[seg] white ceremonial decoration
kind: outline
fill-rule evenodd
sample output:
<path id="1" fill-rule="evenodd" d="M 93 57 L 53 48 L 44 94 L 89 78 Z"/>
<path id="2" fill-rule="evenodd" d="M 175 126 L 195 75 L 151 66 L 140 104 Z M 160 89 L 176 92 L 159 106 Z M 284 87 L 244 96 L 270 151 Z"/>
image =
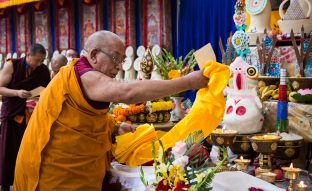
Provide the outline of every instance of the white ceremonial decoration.
<path id="1" fill-rule="evenodd" d="M 125 82 L 129 82 L 135 80 L 136 78 L 135 73 L 136 75 L 133 65 L 133 59 L 129 57 L 128 56 L 125 60 L 124 64 L 123 64 L 122 68 L 124 72 L 124 80 Z"/>
<path id="2" fill-rule="evenodd" d="M 18 57 L 17 53 L 15 51 L 12 56 L 13 59 L 17 59 Z"/>
<path id="3" fill-rule="evenodd" d="M 136 79 L 143 79 L 144 77 L 144 73 L 142 72 L 140 64 L 142 60 L 142 57 L 139 57 L 135 59 L 134 64 L 134 68 L 136 72 L 137 70 L 137 74 Z"/>
<path id="4" fill-rule="evenodd" d="M 146 49 L 145 48 L 144 46 L 140 46 L 138 47 L 136 52 L 138 57 L 143 57 Z"/>
<path id="5" fill-rule="evenodd" d="M 158 65 L 154 64 L 153 70 L 151 74 L 151 80 L 160 80 L 164 79 L 162 77 L 157 70 L 157 66 Z M 152 55 L 155 57 L 160 55 L 161 54 L 161 50 L 160 46 L 156 45 L 154 45 L 152 49 Z M 153 60 L 156 62 L 157 62 L 157 60 Z"/>
<path id="6" fill-rule="evenodd" d="M 125 55 L 128 57 L 134 57 L 134 48 L 132 46 L 128 46 L 125 51 Z"/>

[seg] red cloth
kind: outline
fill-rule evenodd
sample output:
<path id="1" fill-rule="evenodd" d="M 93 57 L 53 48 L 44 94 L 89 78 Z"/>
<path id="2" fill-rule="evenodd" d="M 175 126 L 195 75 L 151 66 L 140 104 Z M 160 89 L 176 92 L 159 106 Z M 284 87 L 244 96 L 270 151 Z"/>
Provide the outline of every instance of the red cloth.
<path id="1" fill-rule="evenodd" d="M 82 56 L 81 56 L 78 61 L 75 65 L 74 67 L 75 69 L 76 76 L 78 80 L 80 88 L 82 89 L 81 76 L 87 72 L 91 71 L 95 71 L 94 70 L 88 61 L 86 57 Z M 96 109 L 105 109 L 109 107 L 110 103 L 108 102 L 104 102 L 94 101 L 90 99 L 84 94 L 84 97 L 90 105 Z"/>

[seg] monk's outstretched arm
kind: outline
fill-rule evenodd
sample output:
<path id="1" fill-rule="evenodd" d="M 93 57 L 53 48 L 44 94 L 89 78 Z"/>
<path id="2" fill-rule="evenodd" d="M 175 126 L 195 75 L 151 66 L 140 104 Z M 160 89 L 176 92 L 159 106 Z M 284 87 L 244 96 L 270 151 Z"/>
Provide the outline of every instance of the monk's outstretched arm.
<path id="1" fill-rule="evenodd" d="M 170 95 L 191 89 L 198 89 L 207 86 L 208 79 L 203 76 L 201 71 L 196 71 L 186 76 L 179 78 L 171 80 L 149 80 L 137 81 L 126 83 L 119 82 L 113 79 L 98 72 L 93 71 L 85 73 L 81 78 L 84 92 L 88 97 L 90 99 L 96 101 L 122 103 L 130 104 L 131 103 L 138 103 L 161 98 Z"/>

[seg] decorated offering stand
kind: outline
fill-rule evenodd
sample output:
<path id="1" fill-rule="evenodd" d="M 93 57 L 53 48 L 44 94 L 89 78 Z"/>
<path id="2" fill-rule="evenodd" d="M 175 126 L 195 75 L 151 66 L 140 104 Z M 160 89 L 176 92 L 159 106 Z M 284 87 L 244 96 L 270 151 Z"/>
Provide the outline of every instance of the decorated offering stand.
<path id="1" fill-rule="evenodd" d="M 311 127 L 312 121 L 312 81 L 311 74 L 312 50 L 311 52 L 312 42 L 311 30 L 308 23 L 299 26 L 295 24 L 286 26 L 289 28 L 288 34 L 279 34 L 267 27 L 269 23 L 265 23 L 264 14 L 269 4 L 266 0 L 255 4 L 256 1 L 242 1 L 238 0 L 235 5 L 235 14 L 233 18 L 236 25 L 237 31 L 229 36 L 225 48 L 221 40 L 219 41 L 223 62 L 230 66 L 232 78 L 226 91 L 227 101 L 223 124 L 226 129 L 237 130 L 236 141 L 230 147 L 232 152 L 239 157 L 234 161 L 238 170 L 246 171 L 240 156 L 248 157 L 254 161 L 255 171 L 256 176 L 268 182 L 272 183 L 284 176 L 280 166 L 287 166 L 292 161 L 298 158 L 301 148 L 305 142 L 312 142 L 312 131 Z M 246 25 L 245 6 L 252 19 L 248 33 L 245 33 Z M 297 182 L 288 187 L 288 190 L 306 189 L 304 185 Z M 295 15 L 292 8 L 288 8 L 285 18 Z M 311 162 L 311 151 L 307 150 L 307 164 Z M 309 18 L 300 18 L 300 22 L 304 20 L 311 23 Z M 295 23 L 297 18 L 290 22 L 283 19 L 284 23 Z M 260 153 L 258 157 L 253 156 L 253 151 Z M 298 0 L 292 0 L 291 5 L 296 4 Z M 296 11 L 303 11 L 299 7 Z"/>

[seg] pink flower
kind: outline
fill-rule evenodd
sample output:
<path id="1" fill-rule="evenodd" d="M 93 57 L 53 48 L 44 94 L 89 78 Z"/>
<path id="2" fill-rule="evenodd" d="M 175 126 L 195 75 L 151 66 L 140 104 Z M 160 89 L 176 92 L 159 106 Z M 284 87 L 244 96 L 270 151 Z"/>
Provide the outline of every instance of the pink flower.
<path id="1" fill-rule="evenodd" d="M 249 191 L 263 191 L 265 190 L 258 188 L 252 187 L 247 190 Z"/>
<path id="2" fill-rule="evenodd" d="M 247 17 L 248 16 L 244 13 L 235 13 L 233 17 L 233 19 L 236 25 L 239 26 L 243 26 L 241 25 L 245 24 Z"/>
<path id="3" fill-rule="evenodd" d="M 299 94 L 304 95 L 312 94 L 312 89 L 301 89 L 297 91 Z"/>
<path id="4" fill-rule="evenodd" d="M 187 149 L 187 144 L 181 141 L 178 141 L 172 149 L 172 152 L 174 156 L 176 159 L 184 155 Z"/>

